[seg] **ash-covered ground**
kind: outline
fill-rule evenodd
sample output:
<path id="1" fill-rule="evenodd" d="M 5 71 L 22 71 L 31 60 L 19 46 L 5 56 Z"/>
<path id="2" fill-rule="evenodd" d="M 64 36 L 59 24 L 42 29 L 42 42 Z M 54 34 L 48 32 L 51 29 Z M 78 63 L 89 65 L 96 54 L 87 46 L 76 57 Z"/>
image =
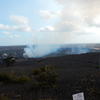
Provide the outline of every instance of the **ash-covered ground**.
<path id="1" fill-rule="evenodd" d="M 64 46 L 64 47 L 59 49 L 56 53 L 52 53 L 43 57 L 37 58 L 31 58 L 29 59 L 23 58 L 24 48 L 27 46 L 20 46 L 22 47 L 16 46 L 18 47 L 13 47 L 13 49 L 6 47 L 5 46 L 2 50 L 0 47 L 1 55 L 2 58 L 2 53 L 6 53 L 8 54 L 13 52 L 14 51 L 19 58 L 18 59 L 13 67 L 7 67 L 3 65 L 0 65 L 0 72 L 4 71 L 9 73 L 13 70 L 15 74 L 19 76 L 23 75 L 27 75 L 30 77 L 32 77 L 32 69 L 35 68 L 39 68 L 43 66 L 48 65 L 54 66 L 57 70 L 55 71 L 58 75 L 58 84 L 56 88 L 52 88 L 44 90 L 41 90 L 41 96 L 40 93 L 39 95 L 40 91 L 36 91 L 30 86 L 26 84 L 5 84 L 1 82 L 0 85 L 0 94 L 2 93 L 10 100 L 37 100 L 51 98 L 51 100 L 72 100 L 72 95 L 76 93 L 84 92 L 85 99 L 88 100 L 100 100 L 100 70 L 98 67 L 100 63 L 100 45 L 98 44 L 90 44 L 84 47 L 82 46 L 80 50 L 87 50 L 90 52 L 77 53 L 77 49 L 79 50 L 79 46 L 75 45 L 74 46 L 70 45 L 69 47 Z M 72 51 L 71 47 L 72 48 L 74 48 L 74 50 L 76 53 L 71 53 Z M 20 52 L 20 53 L 17 52 L 21 51 Z"/>

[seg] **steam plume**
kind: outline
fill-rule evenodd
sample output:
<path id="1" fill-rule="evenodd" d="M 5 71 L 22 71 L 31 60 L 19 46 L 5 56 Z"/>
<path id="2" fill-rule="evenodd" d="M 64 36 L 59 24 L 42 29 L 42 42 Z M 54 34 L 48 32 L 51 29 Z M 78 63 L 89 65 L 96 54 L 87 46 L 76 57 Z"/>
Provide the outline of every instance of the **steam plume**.
<path id="1" fill-rule="evenodd" d="M 22 55 L 26 58 L 35 58 L 42 57 L 49 54 L 57 51 L 60 47 L 60 45 L 30 45 L 25 48 L 24 49 L 25 53 Z"/>
<path id="2" fill-rule="evenodd" d="M 80 54 L 84 53 L 91 52 L 91 49 L 87 48 L 86 45 L 30 45 L 25 48 L 24 49 L 25 53 L 23 55 L 24 58 L 37 58 L 45 56 L 53 53 L 53 54 L 57 55 L 58 54 L 63 55 L 76 54 Z"/>

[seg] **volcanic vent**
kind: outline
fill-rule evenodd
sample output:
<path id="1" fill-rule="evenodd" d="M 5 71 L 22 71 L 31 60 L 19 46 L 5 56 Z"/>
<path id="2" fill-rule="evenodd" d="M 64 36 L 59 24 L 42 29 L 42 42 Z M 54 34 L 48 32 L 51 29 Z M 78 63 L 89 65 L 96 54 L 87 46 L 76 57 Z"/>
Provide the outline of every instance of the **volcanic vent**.
<path id="1" fill-rule="evenodd" d="M 28 47 L 24 48 L 25 53 L 22 55 L 26 58 L 33 58 L 46 57 L 50 57 L 61 56 L 65 55 L 78 54 L 86 53 L 93 52 L 98 52 L 98 51 L 94 49 L 94 46 L 86 45 L 33 45 L 29 46 L 26 46 Z"/>

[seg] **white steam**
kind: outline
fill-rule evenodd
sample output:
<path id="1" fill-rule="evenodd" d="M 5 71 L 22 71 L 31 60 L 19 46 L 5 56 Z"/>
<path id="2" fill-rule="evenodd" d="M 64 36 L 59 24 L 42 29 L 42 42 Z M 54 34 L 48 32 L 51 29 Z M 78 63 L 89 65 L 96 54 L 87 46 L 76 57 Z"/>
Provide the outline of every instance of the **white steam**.
<path id="1" fill-rule="evenodd" d="M 51 44 L 47 45 L 48 44 L 44 45 L 30 45 L 25 48 L 24 49 L 25 53 L 23 55 L 24 58 L 36 58 L 43 57 L 50 54 L 52 55 L 53 54 L 55 56 L 57 56 L 57 53 L 59 55 L 63 55 L 76 54 L 80 54 L 84 53 L 93 52 L 91 51 L 92 49 L 87 47 L 87 46 L 83 44 L 84 45 L 49 45 Z"/>
<path id="2" fill-rule="evenodd" d="M 49 54 L 57 51 L 60 47 L 60 45 L 31 45 L 27 46 L 25 49 L 24 47 L 25 54 L 24 52 L 23 57 L 28 58 L 36 58 L 45 56 Z"/>

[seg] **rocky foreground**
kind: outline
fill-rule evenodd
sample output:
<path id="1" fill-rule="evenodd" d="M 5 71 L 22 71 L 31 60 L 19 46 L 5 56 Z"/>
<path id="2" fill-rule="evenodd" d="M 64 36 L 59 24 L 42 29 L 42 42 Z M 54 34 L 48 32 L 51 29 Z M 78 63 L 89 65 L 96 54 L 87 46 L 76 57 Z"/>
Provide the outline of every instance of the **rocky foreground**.
<path id="1" fill-rule="evenodd" d="M 52 88 L 41 90 L 34 89 L 32 86 L 27 83 L 23 84 L 12 84 L 0 83 L 0 92 L 1 96 L 6 97 L 10 100 L 72 100 L 72 95 L 76 93 L 84 92 L 85 100 L 100 100 L 100 71 L 99 67 L 100 57 L 100 53 L 89 53 L 85 54 L 75 55 L 70 55 L 59 57 L 42 58 L 32 59 L 18 59 L 14 67 L 7 67 L 3 65 L 1 65 L 0 72 L 4 71 L 8 73 L 12 72 L 13 70 L 15 74 L 20 76 L 22 75 L 26 75 L 30 77 L 32 76 L 31 72 L 32 68 L 38 68 L 42 66 L 49 65 L 54 66 L 57 70 L 54 71 L 58 74 L 58 78 L 57 85 L 55 88 Z"/>

